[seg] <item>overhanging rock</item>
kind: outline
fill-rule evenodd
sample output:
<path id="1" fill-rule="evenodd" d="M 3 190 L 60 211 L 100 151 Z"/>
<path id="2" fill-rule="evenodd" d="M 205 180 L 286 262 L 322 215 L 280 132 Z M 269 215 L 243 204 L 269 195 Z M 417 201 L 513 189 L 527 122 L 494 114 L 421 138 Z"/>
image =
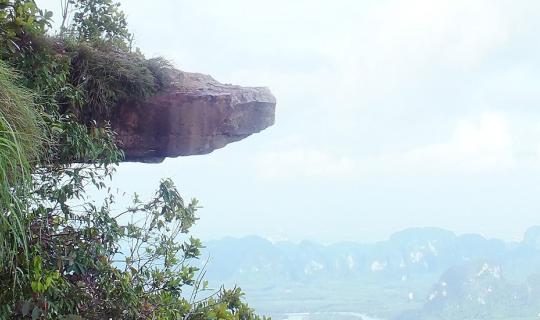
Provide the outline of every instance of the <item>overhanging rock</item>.
<path id="1" fill-rule="evenodd" d="M 241 140 L 274 124 L 276 100 L 268 88 L 260 87 L 245 87 L 219 83 L 211 77 L 203 74 L 175 71 L 171 76 L 171 84 L 161 92 L 143 101 L 133 101 L 122 103 L 117 107 L 111 122 L 113 129 L 117 134 L 118 144 L 125 154 L 127 161 L 160 162 L 167 157 L 207 154 L 232 142 Z"/>

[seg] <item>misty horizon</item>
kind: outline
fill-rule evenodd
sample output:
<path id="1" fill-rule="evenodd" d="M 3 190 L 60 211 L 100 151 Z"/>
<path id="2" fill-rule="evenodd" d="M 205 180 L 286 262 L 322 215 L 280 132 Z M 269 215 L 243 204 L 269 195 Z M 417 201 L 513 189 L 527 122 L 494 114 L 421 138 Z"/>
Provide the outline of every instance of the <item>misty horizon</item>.
<path id="1" fill-rule="evenodd" d="M 432 226 L 412 227 L 398 230 L 390 234 L 384 238 L 372 240 L 340 240 L 328 242 L 319 241 L 315 239 L 307 239 L 292 240 L 284 237 L 274 236 L 276 237 L 257 234 L 250 234 L 238 236 L 233 236 L 229 235 L 218 238 L 208 239 L 207 241 L 209 242 L 229 240 L 244 240 L 252 238 L 256 238 L 263 239 L 273 244 L 285 243 L 289 243 L 297 245 L 306 242 L 314 243 L 318 245 L 327 246 L 338 244 L 344 244 L 348 243 L 355 244 L 371 244 L 388 241 L 395 235 L 398 234 L 411 231 L 438 231 L 449 232 L 457 237 L 470 236 L 479 236 L 487 240 L 499 240 L 509 244 L 524 242 L 526 233 L 537 228 L 540 228 L 540 225 L 533 225 L 526 229 L 521 236 L 513 239 L 508 239 L 493 237 L 487 237 L 479 233 L 456 233 L 449 229 Z"/>

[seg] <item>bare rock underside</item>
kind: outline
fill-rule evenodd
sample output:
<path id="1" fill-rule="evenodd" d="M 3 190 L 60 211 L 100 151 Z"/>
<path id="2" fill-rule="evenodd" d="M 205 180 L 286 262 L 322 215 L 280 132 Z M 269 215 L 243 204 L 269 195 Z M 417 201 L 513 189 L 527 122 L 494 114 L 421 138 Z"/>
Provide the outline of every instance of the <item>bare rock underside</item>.
<path id="1" fill-rule="evenodd" d="M 118 135 L 118 144 L 125 153 L 126 161 L 160 162 L 167 157 L 207 154 L 232 142 L 241 140 L 274 124 L 276 100 L 268 88 L 260 87 L 244 87 L 219 83 L 208 75 L 175 71 L 171 75 L 171 84 L 160 93 L 143 101 L 133 101 L 121 103 L 117 108 L 111 122 L 113 129 Z"/>

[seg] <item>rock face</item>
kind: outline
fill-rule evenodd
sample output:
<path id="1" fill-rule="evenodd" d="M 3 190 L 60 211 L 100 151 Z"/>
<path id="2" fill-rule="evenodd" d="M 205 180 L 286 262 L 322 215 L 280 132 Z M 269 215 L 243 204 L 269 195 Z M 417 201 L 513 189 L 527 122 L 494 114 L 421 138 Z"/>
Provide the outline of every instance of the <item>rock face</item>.
<path id="1" fill-rule="evenodd" d="M 111 122 L 113 129 L 118 135 L 118 145 L 125 151 L 126 161 L 160 162 L 166 157 L 172 157 L 205 154 L 258 132 L 274 124 L 276 99 L 266 87 L 244 87 L 219 83 L 208 75 L 175 71 L 171 73 L 170 84 L 160 93 L 143 101 L 132 101 L 121 103 L 116 109 Z"/>

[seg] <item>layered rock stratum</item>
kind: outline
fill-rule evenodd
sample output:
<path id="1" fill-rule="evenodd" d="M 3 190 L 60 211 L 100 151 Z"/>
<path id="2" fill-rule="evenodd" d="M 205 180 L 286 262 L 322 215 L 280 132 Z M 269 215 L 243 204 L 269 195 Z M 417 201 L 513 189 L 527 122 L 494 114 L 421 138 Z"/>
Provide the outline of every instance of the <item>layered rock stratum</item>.
<path id="1" fill-rule="evenodd" d="M 118 105 L 111 121 L 113 129 L 117 134 L 118 144 L 125 154 L 125 161 L 160 162 L 167 157 L 207 154 L 232 142 L 241 140 L 274 124 L 276 100 L 268 88 L 262 87 L 245 87 L 220 83 L 208 75 L 173 70 L 170 75 L 169 84 L 158 94 L 142 101 L 127 101 Z"/>

